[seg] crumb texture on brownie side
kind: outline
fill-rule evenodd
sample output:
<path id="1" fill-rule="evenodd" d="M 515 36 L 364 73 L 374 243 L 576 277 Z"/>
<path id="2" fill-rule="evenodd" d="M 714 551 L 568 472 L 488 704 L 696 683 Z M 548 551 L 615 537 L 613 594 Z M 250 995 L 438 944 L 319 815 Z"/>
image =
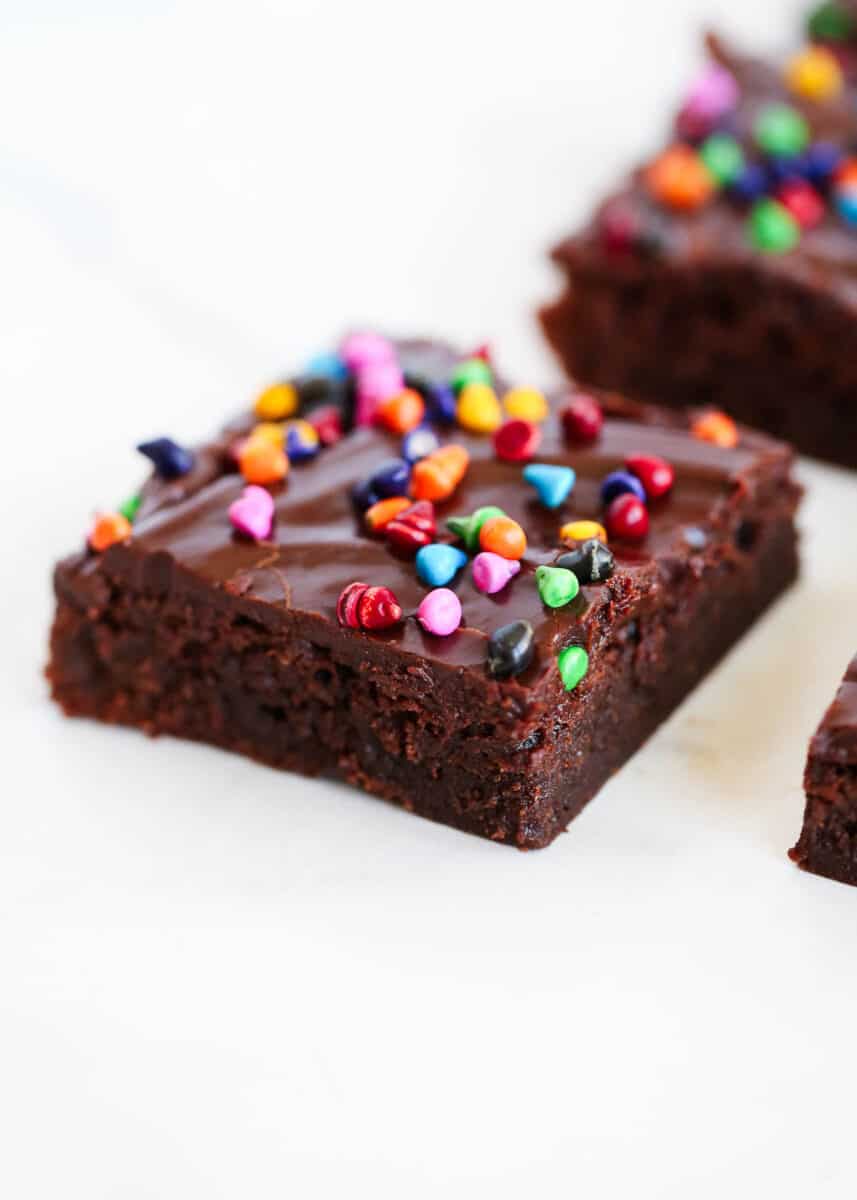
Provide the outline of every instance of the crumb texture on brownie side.
<path id="1" fill-rule="evenodd" d="M 850 665 L 833 701 L 811 742 L 806 767 L 804 783 L 807 798 L 801 836 L 789 856 L 806 870 L 851 884 L 857 884 L 857 655 Z"/>

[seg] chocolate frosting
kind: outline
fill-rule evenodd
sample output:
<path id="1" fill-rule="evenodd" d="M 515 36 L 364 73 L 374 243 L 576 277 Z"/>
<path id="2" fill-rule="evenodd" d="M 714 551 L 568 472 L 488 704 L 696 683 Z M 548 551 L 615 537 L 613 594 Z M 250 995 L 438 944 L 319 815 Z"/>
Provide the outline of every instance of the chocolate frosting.
<path id="1" fill-rule="evenodd" d="M 142 558 L 176 565 L 184 577 L 278 613 L 290 610 L 336 625 L 336 601 L 342 589 L 355 579 L 393 589 L 408 619 L 390 631 L 352 636 L 379 638 L 405 651 L 450 666 L 484 669 L 487 637 L 500 626 L 521 617 L 531 622 L 536 632 L 537 659 L 521 682 L 536 682 L 563 646 L 574 643 L 595 647 L 618 622 L 630 620 L 676 571 L 690 568 L 699 554 L 733 552 L 741 507 L 772 458 L 780 458 L 784 474 L 791 458 L 787 449 L 767 437 L 744 430 L 736 448 L 723 449 L 689 435 L 686 414 L 671 414 L 607 397 L 604 433 L 594 445 L 583 448 L 566 445 L 557 411 L 565 397 L 554 397 L 535 461 L 573 466 L 578 479 L 567 501 L 559 510 L 544 509 L 522 477 L 522 466 L 497 460 L 491 438 L 452 428 L 442 432 L 442 441 L 463 443 L 472 457 L 468 472 L 451 500 L 437 505 L 438 541 L 455 541 L 445 528 L 445 519 L 492 503 L 522 524 L 529 542 L 521 573 L 498 595 L 488 597 L 475 589 L 468 564 L 451 584 L 463 603 L 463 627 L 447 639 L 426 634 L 412 616 L 428 588 L 417 577 L 413 558 L 399 558 L 381 538 L 369 536 L 350 499 L 351 487 L 399 452 L 401 440 L 377 428 L 359 428 L 309 462 L 293 465 L 286 481 L 273 489 L 276 521 L 270 541 L 256 544 L 240 536 L 231 526 L 227 510 L 246 485 L 231 466 L 227 451 L 236 434 L 253 425 L 252 414 L 244 414 L 221 435 L 198 451 L 195 471 L 176 483 L 149 482 L 132 540 L 100 557 L 83 557 L 74 564 L 77 592 L 104 572 L 129 572 Z M 534 569 L 560 555 L 559 526 L 572 519 L 601 519 L 600 486 L 605 474 L 623 465 L 626 455 L 643 453 L 662 456 L 673 464 L 677 476 L 672 494 L 650 505 L 651 531 L 641 547 L 611 541 L 618 569 L 609 583 L 583 588 L 576 602 L 555 611 L 543 606 L 535 586 Z M 406 371 L 444 378 L 456 356 L 445 347 L 419 342 L 399 346 Z"/>
<path id="2" fill-rule="evenodd" d="M 828 204 L 823 220 L 815 228 L 803 230 L 798 246 L 788 253 L 762 253 L 751 244 L 746 230 L 747 208 L 721 192 L 710 204 L 690 213 L 665 208 L 650 193 L 644 182 L 645 167 L 633 172 L 625 186 L 607 198 L 583 233 L 568 239 L 554 249 L 554 260 L 581 268 L 589 258 L 599 259 L 607 253 L 601 247 L 600 228 L 604 212 L 610 205 L 623 205 L 638 215 L 643 229 L 652 229 L 658 242 L 657 258 L 663 262 L 729 266 L 739 263 L 780 276 L 820 292 L 829 290 L 833 281 L 840 303 L 857 310 L 857 236 L 854 229 Z M 857 89 L 850 80 L 836 98 L 825 101 L 809 101 L 793 94 L 786 86 L 781 69 L 739 54 L 715 36 L 708 37 L 708 48 L 712 59 L 731 70 L 737 81 L 742 95 L 728 130 L 748 149 L 753 145 L 752 128 L 761 107 L 774 102 L 785 102 L 802 113 L 810 127 L 812 141 L 830 141 L 850 151 L 857 140 Z M 634 269 L 648 261 L 630 254 L 609 256 L 612 267 Z"/>

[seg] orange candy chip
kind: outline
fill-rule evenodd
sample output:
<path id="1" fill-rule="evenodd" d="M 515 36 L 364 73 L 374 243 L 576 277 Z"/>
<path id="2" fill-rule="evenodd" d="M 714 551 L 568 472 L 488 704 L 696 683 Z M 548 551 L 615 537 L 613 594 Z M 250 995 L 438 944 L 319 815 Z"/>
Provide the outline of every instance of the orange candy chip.
<path id="1" fill-rule="evenodd" d="M 662 203 L 672 208 L 688 211 L 696 210 L 709 201 L 716 189 L 715 180 L 696 151 L 687 145 L 679 144 L 670 148 L 649 166 L 645 175 L 646 183 L 652 195 Z"/>
<path id="2" fill-rule="evenodd" d="M 103 552 L 113 545 L 127 540 L 131 536 L 132 528 L 130 522 L 122 515 L 118 513 L 107 513 L 98 515 L 89 536 L 89 545 L 96 552 Z"/>
<path id="3" fill-rule="evenodd" d="M 404 434 L 417 427 L 425 416 L 425 404 L 422 396 L 415 389 L 406 388 L 400 392 L 381 402 L 376 409 L 376 420 L 393 433 Z"/>
<path id="4" fill-rule="evenodd" d="M 253 435 L 241 447 L 238 459 L 239 467 L 242 475 L 249 484 L 267 485 L 279 482 L 288 474 L 289 461 L 283 449 L 265 436 Z"/>
<path id="5" fill-rule="evenodd" d="M 413 497 L 420 500 L 442 501 L 451 496 L 464 476 L 469 466 L 469 454 L 463 446 L 454 443 L 442 447 L 416 463 L 412 469 L 410 490 Z"/>
<path id="6" fill-rule="evenodd" d="M 372 532 L 380 532 L 403 511 L 411 506 L 412 500 L 407 497 L 400 497 L 396 496 L 378 501 L 367 510 L 364 515 L 365 522 Z"/>
<path id="7" fill-rule="evenodd" d="M 833 179 L 836 184 L 847 186 L 857 184 L 857 158 L 853 157 L 848 157 L 834 170 Z"/>
<path id="8" fill-rule="evenodd" d="M 711 411 L 697 418 L 691 426 L 691 433 L 701 440 L 707 441 L 723 448 L 733 448 L 738 444 L 739 436 L 736 424 L 727 414 L 719 411 Z"/>
<path id="9" fill-rule="evenodd" d="M 527 546 L 526 537 L 521 525 L 506 516 L 490 518 L 480 528 L 479 541 L 482 550 L 492 552 L 506 559 L 520 560 L 526 552 Z"/>

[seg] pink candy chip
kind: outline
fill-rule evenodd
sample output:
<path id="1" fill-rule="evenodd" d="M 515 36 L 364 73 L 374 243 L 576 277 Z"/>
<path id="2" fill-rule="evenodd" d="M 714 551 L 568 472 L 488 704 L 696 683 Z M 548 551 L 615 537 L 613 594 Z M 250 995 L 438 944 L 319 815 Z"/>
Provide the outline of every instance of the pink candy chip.
<path id="1" fill-rule="evenodd" d="M 706 137 L 728 113 L 736 107 L 740 97 L 740 90 L 734 75 L 725 67 L 715 64 L 706 69 L 690 89 L 678 117 L 678 129 L 681 135 L 696 141 Z"/>
<path id="2" fill-rule="evenodd" d="M 404 375 L 396 360 L 392 361 L 373 363 L 359 370 L 357 374 L 357 399 L 355 415 L 355 422 L 359 427 L 373 423 L 378 405 L 383 401 L 400 393 L 404 388 Z"/>
<path id="3" fill-rule="evenodd" d="M 422 601 L 416 613 L 417 619 L 427 632 L 439 636 L 448 636 L 458 629 L 461 623 L 462 613 L 461 604 L 456 594 L 448 588 L 437 588 L 428 593 Z"/>
<path id="4" fill-rule="evenodd" d="M 705 116 L 718 121 L 736 106 L 740 97 L 739 86 L 733 74 L 725 67 L 718 65 L 712 65 L 699 76 L 686 97 L 685 106 L 696 114 Z"/>
<path id="5" fill-rule="evenodd" d="M 229 509 L 230 520 L 235 529 L 258 542 L 269 537 L 272 529 L 274 512 L 274 502 L 270 493 L 262 487 L 252 485 L 245 488 L 241 497 L 232 504 Z"/>
<path id="6" fill-rule="evenodd" d="M 370 332 L 357 332 L 346 336 L 339 349 L 339 354 L 351 371 L 359 372 L 372 365 L 395 362 L 396 358 L 394 346 L 389 340 L 378 334 Z"/>
<path id="7" fill-rule="evenodd" d="M 480 552 L 474 559 L 472 566 L 474 586 L 480 591 L 487 594 L 494 594 L 501 590 L 520 570 L 520 562 L 504 558 L 498 554 L 488 551 Z"/>

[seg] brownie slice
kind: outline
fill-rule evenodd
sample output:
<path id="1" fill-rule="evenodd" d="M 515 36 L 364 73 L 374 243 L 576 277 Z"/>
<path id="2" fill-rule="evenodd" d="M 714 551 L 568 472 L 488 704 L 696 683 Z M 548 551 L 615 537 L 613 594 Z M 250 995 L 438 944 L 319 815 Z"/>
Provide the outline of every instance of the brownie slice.
<path id="1" fill-rule="evenodd" d="M 671 149 L 674 177 L 665 181 L 664 158 L 647 163 L 601 205 L 585 229 L 558 244 L 552 256 L 565 275 L 565 291 L 540 314 L 544 332 L 571 377 L 663 404 L 709 403 L 796 445 L 802 452 L 851 467 L 857 467 L 857 361 L 850 348 L 857 337 L 857 159 L 857 70 L 855 5 L 832 5 L 846 23 L 811 23 L 813 58 L 804 59 L 800 84 L 794 82 L 795 65 L 773 66 L 736 54 L 715 38 L 708 39 L 712 69 L 678 116 Z M 803 93 L 814 88 L 826 93 L 820 99 Z"/>
<path id="2" fill-rule="evenodd" d="M 810 744 L 804 782 L 807 799 L 803 827 L 798 843 L 790 852 L 791 859 L 806 870 L 851 884 L 857 884 L 857 656 L 855 656 L 833 701 Z"/>
<path id="3" fill-rule="evenodd" d="M 448 637 L 428 633 L 413 616 L 427 591 L 410 558 L 368 531 L 351 495 L 400 449 L 401 439 L 376 425 L 357 426 L 311 461 L 293 464 L 286 481 L 269 488 L 276 506 L 273 532 L 258 543 L 237 534 L 227 513 L 244 488 L 231 449 L 254 422 L 247 413 L 196 452 L 194 470 L 176 481 L 150 480 L 132 534 L 98 554 L 89 549 L 59 564 L 55 576 L 57 607 L 48 672 L 55 698 L 67 713 L 212 743 L 275 766 L 311 774 L 328 772 L 431 819 L 523 848 L 547 846 L 792 579 L 797 569 L 794 513 L 799 496 L 789 448 L 755 432 L 737 429 L 735 444 L 725 448 L 690 433 L 691 417 L 604 396 L 604 429 L 588 446 L 568 441 L 560 412 L 572 393 L 551 400 L 537 455 L 540 465 L 573 467 L 577 482 L 560 508 L 546 508 L 522 477 L 522 463 L 499 459 L 491 437 L 459 428 L 437 429 L 441 442 L 466 446 L 471 464 L 452 497 L 437 503 L 437 542 L 456 544 L 444 519 L 496 504 L 523 527 L 529 543 L 518 574 L 496 595 L 477 590 L 469 562 L 450 584 L 463 606 L 462 626 Z M 639 453 L 668 460 L 676 474 L 670 493 L 648 503 L 650 529 L 644 540 L 609 539 L 616 568 L 610 578 L 584 584 L 572 602 L 553 609 L 542 602 L 534 573 L 570 550 L 558 530 L 575 519 L 603 520 L 601 490 L 604 478 Z M 343 588 L 355 581 L 392 588 L 404 614 L 394 627 L 375 632 L 340 625 L 336 610 Z M 444 346 L 406 342 L 397 348 L 408 379 L 441 389 L 458 361 Z M 517 674 L 499 678 L 488 663 L 492 635 L 518 620 L 532 627 L 532 653 Z M 586 648 L 590 670 L 571 691 L 558 670 L 558 655 L 570 646 Z M 351 422 L 353 399 L 343 401 L 346 429 Z"/>

